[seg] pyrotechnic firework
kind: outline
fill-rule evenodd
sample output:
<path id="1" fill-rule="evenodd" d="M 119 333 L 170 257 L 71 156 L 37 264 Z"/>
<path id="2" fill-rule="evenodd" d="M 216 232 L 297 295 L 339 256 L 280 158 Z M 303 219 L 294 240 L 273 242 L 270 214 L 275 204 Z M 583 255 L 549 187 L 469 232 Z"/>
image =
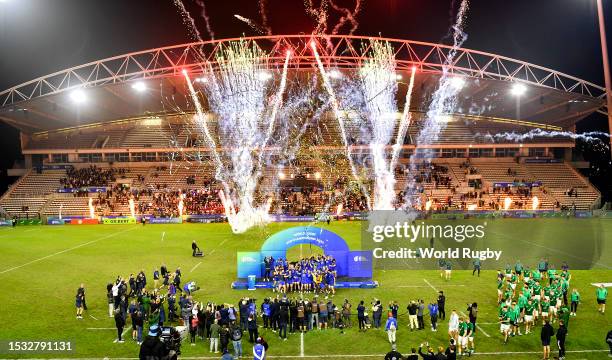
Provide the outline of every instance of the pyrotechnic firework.
<path id="1" fill-rule="evenodd" d="M 540 202 L 537 196 L 534 196 L 532 199 L 532 210 L 537 210 L 539 207 Z"/>
<path id="2" fill-rule="evenodd" d="M 174 5 L 179 9 L 180 13 L 183 23 L 187 28 L 190 35 L 195 40 L 199 41 L 203 41 L 200 33 L 197 28 L 194 20 L 183 4 L 182 0 L 173 0 Z"/>
<path id="3" fill-rule="evenodd" d="M 358 27 L 359 25 L 357 18 L 358 15 L 362 9 L 362 4 L 363 0 L 355 0 L 355 7 L 352 11 L 346 7 L 342 7 L 337 5 L 334 0 L 329 0 L 330 6 L 335 10 L 343 14 L 340 18 L 338 22 L 332 30 L 332 34 L 334 35 L 338 34 L 339 30 L 348 22 L 352 23 L 349 31 L 349 35 L 352 35 Z"/>
<path id="4" fill-rule="evenodd" d="M 506 197 L 504 200 L 504 210 L 508 210 L 510 209 L 513 202 L 513 201 L 510 197 Z"/>
<path id="5" fill-rule="evenodd" d="M 387 145 L 391 142 L 396 123 L 397 104 L 395 98 L 397 91 L 397 79 L 395 71 L 396 66 L 393 49 L 388 43 L 374 40 L 370 43 L 371 53 L 359 71 L 360 88 L 365 100 L 364 111 L 368 124 L 367 128 L 370 138 L 369 145 L 374 177 L 374 188 L 372 210 L 390 210 L 394 209 L 393 203 L 395 199 L 395 181 L 393 169 L 389 167 L 389 163 L 387 159 Z"/>
<path id="6" fill-rule="evenodd" d="M 95 217 L 95 208 L 93 204 L 93 198 L 90 197 L 88 200 L 88 204 L 90 216 L 91 219 L 94 219 Z"/>
<path id="7" fill-rule="evenodd" d="M 579 134 L 567 131 L 558 131 L 556 130 L 550 131 L 539 128 L 537 128 L 525 133 L 506 132 L 494 134 L 484 134 L 476 133 L 474 138 L 483 138 L 488 141 L 492 142 L 501 140 L 506 141 L 521 142 L 527 140 L 531 140 L 542 137 L 546 138 L 561 137 L 569 138 L 575 140 L 580 140 L 592 142 L 600 142 L 602 137 L 605 138 L 609 138 L 610 134 L 602 132 L 587 132 Z"/>
<path id="8" fill-rule="evenodd" d="M 210 19 L 207 13 L 206 6 L 204 0 L 196 0 L 196 3 L 202 8 L 200 16 L 204 19 L 207 31 L 212 41 L 213 40 L 215 39 L 215 34 L 212 28 L 210 21 Z"/>
<path id="9" fill-rule="evenodd" d="M 254 21 L 238 14 L 234 14 L 234 17 L 243 22 L 244 22 L 256 31 L 261 34 L 266 34 L 266 30 L 261 26 Z"/>
<path id="10" fill-rule="evenodd" d="M 449 73 L 449 68 L 453 63 L 456 53 L 467 37 L 464 31 L 465 22 L 469 5 L 468 0 L 463 0 L 456 17 L 456 22 L 453 28 L 453 45 L 446 57 L 438 88 L 434 93 L 426 115 L 426 119 L 417 137 L 416 141 L 417 149 L 410 159 L 410 170 L 405 200 L 405 206 L 412 209 L 414 201 L 420 201 L 418 197 L 415 197 L 416 189 L 416 182 L 414 176 L 417 170 L 417 162 L 421 160 L 427 162 L 433 158 L 433 151 L 428 148 L 417 148 L 421 145 L 426 145 L 434 143 L 437 141 L 441 132 L 446 126 L 446 121 L 439 121 L 446 116 L 455 112 L 456 104 L 456 97 L 460 89 L 457 83 Z"/>
<path id="11" fill-rule="evenodd" d="M 290 52 L 287 52 L 279 87 L 274 97 L 271 110 L 267 108 L 269 91 L 271 87 L 273 75 L 267 67 L 267 54 L 255 44 L 241 40 L 232 43 L 220 51 L 217 60 L 218 69 L 209 68 L 208 80 L 203 86 L 212 112 L 218 121 L 220 145 L 228 150 L 225 156 L 229 157 L 230 166 L 225 168 L 219 154 L 213 149 L 213 157 L 217 166 L 217 177 L 222 181 L 224 190 L 219 193 L 233 231 L 237 233 L 243 232 L 255 225 L 267 222 L 270 201 L 260 206 L 256 205 L 255 192 L 261 177 L 262 163 L 269 140 L 274 130 L 277 114 L 282 104 L 282 99 L 286 85 L 287 70 Z M 208 128 L 201 105 L 192 85 L 190 87 L 201 127 L 211 148 L 216 150 L 216 144 Z"/>
<path id="12" fill-rule="evenodd" d="M 133 198 L 130 198 L 128 201 L 129 208 L 131 216 L 134 217 L 135 217 L 136 214 L 135 209 L 135 203 Z"/>

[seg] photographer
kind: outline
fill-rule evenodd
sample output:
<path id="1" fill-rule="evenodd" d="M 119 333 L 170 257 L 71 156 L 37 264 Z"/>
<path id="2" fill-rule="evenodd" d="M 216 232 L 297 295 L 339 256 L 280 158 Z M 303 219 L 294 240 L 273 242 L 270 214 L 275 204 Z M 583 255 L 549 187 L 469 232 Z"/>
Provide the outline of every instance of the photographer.
<path id="1" fill-rule="evenodd" d="M 241 340 L 243 335 L 243 331 L 240 326 L 236 325 L 238 324 L 233 324 L 231 330 L 231 337 L 234 350 L 234 357 L 237 359 L 241 357 L 242 357 L 242 345 Z"/>
<path id="2" fill-rule="evenodd" d="M 158 333 L 159 329 L 157 325 L 152 325 L 149 329 L 148 335 L 143 342 L 140 348 L 139 359 L 142 360 L 160 360 L 166 357 L 169 353 L 166 348 L 163 342 L 159 339 L 159 335 Z"/>
<path id="3" fill-rule="evenodd" d="M 420 344 L 418 351 L 419 355 L 421 356 L 423 360 L 437 360 L 432 348 L 430 346 L 429 348 L 429 343 Z M 425 354 L 422 350 L 425 345 L 426 349 Z"/>

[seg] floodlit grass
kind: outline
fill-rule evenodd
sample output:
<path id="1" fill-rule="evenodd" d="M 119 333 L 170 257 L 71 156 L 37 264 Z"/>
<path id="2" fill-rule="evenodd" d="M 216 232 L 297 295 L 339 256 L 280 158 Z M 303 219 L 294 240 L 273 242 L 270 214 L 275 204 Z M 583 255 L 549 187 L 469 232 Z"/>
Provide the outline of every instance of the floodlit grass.
<path id="1" fill-rule="evenodd" d="M 183 283 L 194 279 L 203 288 L 193 295 L 197 301 L 237 302 L 240 297 L 249 296 L 260 300 L 273 294 L 269 291 L 234 291 L 229 286 L 236 278 L 236 251 L 257 251 L 265 239 L 275 232 L 298 224 L 274 224 L 239 235 L 233 235 L 226 224 L 185 224 L 181 225 L 118 225 L 0 228 L 0 280 L 3 290 L 0 296 L 0 340 L 72 340 L 76 351 L 72 353 L 11 355 L 0 353 L 0 357 L 137 357 L 139 347 L 129 339 L 123 344 L 114 344 L 116 330 L 91 328 L 114 328 L 114 322 L 107 314 L 106 285 L 120 274 L 126 277 L 144 268 L 151 285 L 153 268 L 166 263 L 171 271 L 180 266 L 183 272 Z M 549 251 L 555 248 L 555 242 L 569 234 L 576 237 L 577 247 L 581 244 L 581 234 L 594 229 L 604 239 L 596 251 L 602 255 L 593 270 L 574 270 L 571 287 L 578 288 L 583 298 L 577 317 L 570 320 L 567 350 L 606 350 L 605 335 L 612 327 L 611 310 L 604 316 L 597 312 L 592 282 L 612 282 L 612 221 L 595 219 L 538 219 L 534 220 L 495 220 L 487 236 L 488 245 L 493 247 L 496 241 L 513 241 L 524 254 L 523 263 L 532 265 L 542 249 Z M 378 289 L 339 290 L 334 299 L 337 304 L 347 297 L 355 304 L 362 299 L 369 303 L 375 296 L 385 304 L 392 300 L 398 300 L 403 313 L 409 299 L 424 299 L 427 304 L 437 296 L 433 288 L 444 290 L 447 296 L 447 315 L 453 308 L 465 312 L 467 302 L 477 302 L 479 306 L 479 322 L 482 329 L 476 336 L 476 353 L 540 351 L 539 329 L 530 335 L 512 338 L 508 345 L 503 345 L 496 323 L 496 287 L 494 270 L 483 271 L 480 278 L 472 277 L 470 270 L 454 270 L 452 281 L 441 280 L 436 270 L 376 270 L 373 278 L 381 283 Z M 351 359 L 382 358 L 389 349 L 385 331 L 372 329 L 360 334 L 355 326 L 341 335 L 338 330 L 313 331 L 303 335 L 304 355 L 351 354 Z M 406 315 L 399 318 L 398 349 L 405 354 L 425 340 L 435 346 L 448 344 L 446 321 L 439 322 L 439 332 L 431 333 L 426 315 L 426 330 L 410 332 Z M 300 334 L 290 334 L 288 341 L 281 341 L 270 331 L 261 331 L 270 344 L 269 354 L 300 357 Z M 360 249 L 360 223 L 337 222 L 325 227 L 345 238 L 352 249 Z M 75 320 L 74 297 L 80 282 L 86 283 L 88 308 L 82 320 Z M 221 357 L 208 353 L 208 344 L 198 340 L 197 346 L 183 345 L 183 357 Z M 481 355 L 476 358 L 515 359 L 540 359 L 540 354 L 511 354 Z M 569 353 L 568 358 L 599 359 L 606 357 L 606 352 L 586 352 L 575 354 Z M 190 242 L 196 239 L 206 256 L 202 258 L 191 258 Z M 246 354 L 250 353 L 248 342 L 243 341 Z M 125 338 L 132 338 L 129 330 Z"/>

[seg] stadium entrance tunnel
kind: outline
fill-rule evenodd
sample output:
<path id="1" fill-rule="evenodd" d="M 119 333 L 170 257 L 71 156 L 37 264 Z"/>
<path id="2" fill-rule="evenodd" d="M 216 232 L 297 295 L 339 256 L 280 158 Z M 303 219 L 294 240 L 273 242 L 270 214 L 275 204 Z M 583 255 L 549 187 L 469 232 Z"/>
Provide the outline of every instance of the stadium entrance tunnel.
<path id="1" fill-rule="evenodd" d="M 271 255 L 274 259 L 287 258 L 287 250 L 296 246 L 303 245 L 313 246 L 321 249 L 323 254 L 331 256 L 336 260 L 337 277 L 346 279 L 347 281 L 337 283 L 337 287 L 376 287 L 377 283 L 372 281 L 372 251 L 350 250 L 345 240 L 335 233 L 319 227 L 307 226 L 300 226 L 287 229 L 274 234 L 265 241 L 259 252 L 237 252 L 237 277 L 242 280 L 254 275 L 258 280 L 262 277 L 264 270 L 263 258 Z M 233 289 L 246 287 L 246 282 L 237 281 L 232 284 Z M 265 282 L 258 282 L 258 287 L 271 288 L 272 284 Z"/>

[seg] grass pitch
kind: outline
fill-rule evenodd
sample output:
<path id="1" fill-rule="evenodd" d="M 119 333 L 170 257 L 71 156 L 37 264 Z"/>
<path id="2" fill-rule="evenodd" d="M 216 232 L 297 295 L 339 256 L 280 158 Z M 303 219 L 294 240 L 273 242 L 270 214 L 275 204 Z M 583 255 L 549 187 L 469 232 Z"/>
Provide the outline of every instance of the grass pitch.
<path id="1" fill-rule="evenodd" d="M 0 357 L 17 358 L 63 357 L 78 358 L 134 358 L 138 356 L 138 346 L 130 340 L 129 329 L 124 344 L 112 343 L 116 336 L 113 319 L 108 318 L 105 286 L 120 274 L 126 277 L 144 268 L 149 280 L 153 269 L 165 262 L 171 270 L 181 266 L 184 282 L 195 280 L 203 288 L 194 294 L 196 301 L 234 302 L 244 295 L 260 299 L 273 294 L 269 291 L 254 292 L 231 290 L 230 285 L 236 276 L 236 251 L 257 251 L 268 236 L 287 227 L 301 225 L 294 224 L 273 224 L 238 235 L 232 234 L 227 224 L 140 225 L 51 226 L 0 228 L 0 282 L 4 290 L 0 294 L 0 340 L 72 340 L 74 349 L 73 353 L 37 354 L 0 354 Z M 596 250 L 600 255 L 592 270 L 572 270 L 573 277 L 571 287 L 579 290 L 583 299 L 576 317 L 570 320 L 567 343 L 568 359 L 601 359 L 607 357 L 605 335 L 612 328 L 611 309 L 603 316 L 596 311 L 594 282 L 612 282 L 612 220 L 598 219 L 541 219 L 527 220 L 494 220 L 487 236 L 488 245 L 493 247 L 496 241 L 513 242 L 524 252 L 523 263 L 533 266 L 537 257 L 530 255 L 532 250 L 555 251 L 556 242 L 570 234 L 579 248 L 582 234 L 598 234 L 603 237 Z M 504 346 L 498 330 L 497 319 L 495 270 L 484 270 L 479 278 L 473 277 L 470 270 L 455 269 L 450 283 L 441 279 L 437 270 L 375 270 L 374 277 L 381 284 L 378 289 L 369 290 L 363 289 L 339 290 L 334 299 L 337 304 L 348 298 L 355 304 L 362 299 L 369 303 L 375 296 L 385 304 L 392 300 L 397 300 L 403 313 L 409 300 L 422 298 L 427 303 L 435 298 L 437 290 L 444 290 L 447 297 L 447 315 L 453 309 L 464 311 L 468 302 L 477 302 L 479 306 L 479 330 L 476 335 L 476 358 L 513 359 L 540 359 L 539 327 L 535 333 L 513 338 Z M 341 335 L 337 329 L 289 335 L 289 341 L 280 341 L 272 331 L 260 330 L 270 345 L 269 356 L 322 358 L 333 355 L 356 359 L 383 358 L 389 347 L 385 331 L 372 329 L 360 334 L 354 326 Z M 397 336 L 398 350 L 405 354 L 425 340 L 434 346 L 448 344 L 446 321 L 439 322 L 439 332 L 429 331 L 429 321 L 426 315 L 426 330 L 409 332 L 407 316 L 400 316 Z M 352 249 L 360 249 L 360 222 L 337 222 L 325 227 L 343 237 Z M 89 310 L 84 312 L 84 320 L 75 320 L 74 296 L 80 283 L 85 283 Z M 208 343 L 198 340 L 197 346 L 183 345 L 183 357 L 221 357 L 208 352 Z M 190 242 L 195 239 L 205 254 L 205 258 L 191 258 Z M 250 355 L 250 346 L 244 338 L 243 345 L 246 354 Z M 568 259 L 582 256 L 575 253 L 566 253 Z"/>

